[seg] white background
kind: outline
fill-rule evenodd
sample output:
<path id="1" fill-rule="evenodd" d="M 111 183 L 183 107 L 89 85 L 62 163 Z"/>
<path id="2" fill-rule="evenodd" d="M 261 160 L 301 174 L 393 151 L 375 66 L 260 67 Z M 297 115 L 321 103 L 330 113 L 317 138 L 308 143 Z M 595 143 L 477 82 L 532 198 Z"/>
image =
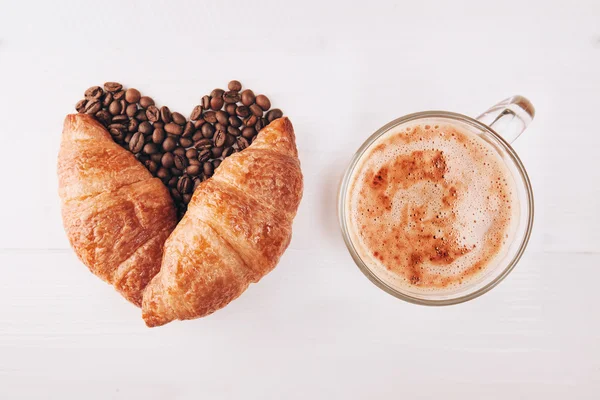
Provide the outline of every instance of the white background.
<path id="1" fill-rule="evenodd" d="M 302 2 L 216 0 L 192 3 L 161 1 L 28 2 L 0 0 L 0 117 L 2 185 L 0 203 L 0 399 L 391 399 L 600 399 L 600 163 L 600 1 L 429 1 Z M 87 87 L 112 80 L 134 87 L 187 116 L 203 94 L 238 79 L 257 92 L 264 92 L 289 115 L 295 125 L 305 180 L 304 198 L 295 222 L 293 241 L 276 269 L 226 308 L 207 318 L 150 329 L 144 326 L 138 310 L 89 273 L 70 249 L 61 225 L 55 168 L 62 122 Z M 364 139 L 387 121 L 408 113 L 430 109 L 443 109 L 475 116 L 499 100 L 514 94 L 527 95 L 537 108 L 536 120 L 514 146 L 529 171 L 536 198 L 536 219 L 532 239 L 523 260 L 504 282 L 485 296 L 463 305 L 441 308 L 415 306 L 393 298 L 371 284 L 354 265 L 338 232 L 335 207 L 336 186 L 347 162 Z"/>

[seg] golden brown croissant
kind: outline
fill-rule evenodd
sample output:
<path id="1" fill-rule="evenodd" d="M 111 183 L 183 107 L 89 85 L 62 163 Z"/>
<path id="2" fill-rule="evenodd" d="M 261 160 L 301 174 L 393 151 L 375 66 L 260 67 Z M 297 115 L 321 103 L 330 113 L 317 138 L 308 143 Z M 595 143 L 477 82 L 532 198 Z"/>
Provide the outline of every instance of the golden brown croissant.
<path id="1" fill-rule="evenodd" d="M 142 302 L 142 291 L 159 270 L 164 242 L 176 225 L 176 214 L 172 200 L 166 188 L 158 178 L 153 178 L 149 171 L 129 152 L 115 143 L 106 129 L 90 115 L 76 114 L 66 116 L 58 160 L 59 195 L 61 199 L 63 222 L 69 240 L 77 255 L 92 272 L 115 287 L 126 299 L 139 306 Z"/>
<path id="2" fill-rule="evenodd" d="M 176 319 L 190 319 L 205 316 L 226 305 L 240 295 L 250 283 L 256 282 L 275 267 L 291 239 L 292 223 L 302 196 L 303 182 L 295 142 L 295 137 L 291 123 L 287 118 L 279 118 L 263 129 L 250 147 L 225 159 L 212 177 L 197 188 L 183 218 L 165 243 L 161 270 L 153 279 L 144 292 L 143 305 L 143 317 L 149 327 L 162 325 Z"/>

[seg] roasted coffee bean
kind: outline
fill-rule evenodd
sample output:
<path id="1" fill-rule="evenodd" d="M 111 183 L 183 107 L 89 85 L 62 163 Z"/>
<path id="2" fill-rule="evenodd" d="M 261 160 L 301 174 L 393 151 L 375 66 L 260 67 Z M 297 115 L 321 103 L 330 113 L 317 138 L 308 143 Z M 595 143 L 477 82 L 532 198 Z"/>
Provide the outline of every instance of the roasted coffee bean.
<path id="1" fill-rule="evenodd" d="M 152 135 L 152 141 L 157 144 L 162 144 L 166 137 L 166 132 L 161 128 L 156 128 L 155 126 L 155 128 Z"/>
<path id="2" fill-rule="evenodd" d="M 122 124 L 118 123 L 110 123 L 112 124 L 108 125 L 108 129 L 111 130 L 115 129 L 120 131 L 121 132 L 125 132 L 126 128 L 126 126 Z"/>
<path id="3" fill-rule="evenodd" d="M 84 96 L 86 99 L 91 100 L 99 100 L 102 96 L 104 93 L 102 88 L 98 86 L 92 86 L 85 91 Z"/>
<path id="4" fill-rule="evenodd" d="M 114 140 L 118 143 L 122 143 L 122 142 L 124 138 L 124 133 L 118 130 L 111 130 L 109 132 Z"/>
<path id="5" fill-rule="evenodd" d="M 183 194 L 190 193 L 192 192 L 193 188 L 193 184 L 192 179 L 188 176 L 184 175 L 178 180 L 177 184 L 177 188 L 179 192 Z"/>
<path id="6" fill-rule="evenodd" d="M 217 114 L 213 111 L 207 111 L 204 115 L 203 117 L 206 122 L 213 124 L 217 122 L 216 115 Z"/>
<path id="7" fill-rule="evenodd" d="M 158 146 L 154 143 L 147 143 L 144 145 L 143 152 L 146 154 L 150 155 L 158 153 Z"/>
<path id="8" fill-rule="evenodd" d="M 201 172 L 201 166 L 199 165 L 189 165 L 186 169 L 185 173 L 186 172 L 189 176 L 196 176 L 200 174 Z"/>
<path id="9" fill-rule="evenodd" d="M 246 138 L 242 136 L 241 136 L 236 139 L 236 143 L 237 143 L 239 149 L 242 150 L 246 149 L 250 144 Z"/>
<path id="10" fill-rule="evenodd" d="M 153 99 L 151 97 L 147 96 L 142 96 L 139 101 L 140 106 L 143 108 L 147 108 L 151 105 L 155 105 L 155 103 Z"/>
<path id="11" fill-rule="evenodd" d="M 104 107 L 108 107 L 114 99 L 113 100 L 113 95 L 109 92 L 105 94 L 103 99 L 102 100 L 102 106 Z"/>
<path id="12" fill-rule="evenodd" d="M 192 195 L 190 194 L 183 194 L 182 196 L 182 200 L 185 204 L 189 204 L 189 203 L 191 200 Z"/>
<path id="13" fill-rule="evenodd" d="M 239 136 L 241 133 L 240 129 L 233 126 L 229 126 L 227 129 L 227 132 L 231 135 L 235 136 Z"/>
<path id="14" fill-rule="evenodd" d="M 224 146 L 227 147 L 233 146 L 234 143 L 235 145 L 236 140 L 235 142 L 236 137 L 230 134 L 227 134 L 226 139 Z"/>
<path id="15" fill-rule="evenodd" d="M 214 126 L 215 128 L 215 134 L 219 132 L 225 132 L 227 131 L 227 127 L 225 125 L 221 125 L 223 124 L 217 122 Z"/>
<path id="16" fill-rule="evenodd" d="M 221 96 L 217 97 L 212 96 L 210 102 L 210 108 L 213 110 L 219 110 L 223 107 L 224 101 L 222 97 Z"/>
<path id="17" fill-rule="evenodd" d="M 205 123 L 207 124 L 202 125 L 201 129 L 202 135 L 206 138 L 212 138 L 214 134 L 215 130 L 214 126 L 208 123 Z"/>
<path id="18" fill-rule="evenodd" d="M 125 100 L 129 103 L 136 103 L 140 101 L 141 95 L 139 91 L 134 88 L 130 88 L 126 90 L 125 95 Z"/>
<path id="19" fill-rule="evenodd" d="M 241 96 L 239 92 L 237 91 L 228 91 L 223 94 L 223 99 L 225 103 L 230 104 L 239 102 L 241 100 Z"/>
<path id="20" fill-rule="evenodd" d="M 183 127 L 173 122 L 169 123 L 167 123 L 164 128 L 167 133 L 175 135 L 181 135 L 183 132 Z"/>
<path id="21" fill-rule="evenodd" d="M 192 178 L 192 179 L 194 183 L 193 191 L 194 189 L 194 192 L 197 188 L 202 182 L 202 180 L 197 177 L 196 177 Z"/>
<path id="22" fill-rule="evenodd" d="M 225 104 L 225 111 L 228 115 L 233 116 L 237 115 L 236 114 L 236 110 L 237 106 L 235 103 Z"/>
<path id="23" fill-rule="evenodd" d="M 146 113 L 144 109 L 140 109 L 136 112 L 135 116 L 135 120 L 136 119 L 141 122 L 143 121 L 147 121 Z"/>
<path id="24" fill-rule="evenodd" d="M 244 118 L 249 116 L 251 112 L 250 113 L 250 109 L 246 106 L 238 106 L 236 109 L 236 114 L 240 117 Z"/>
<path id="25" fill-rule="evenodd" d="M 93 115 L 100 111 L 102 107 L 100 101 L 98 100 L 92 100 L 90 99 L 87 103 L 85 108 L 84 110 L 86 114 Z"/>
<path id="26" fill-rule="evenodd" d="M 206 95 L 202 97 L 201 101 L 201 105 L 204 110 L 208 110 L 210 107 L 210 103 L 211 99 L 210 96 Z"/>
<path id="27" fill-rule="evenodd" d="M 203 111 L 203 107 L 200 105 L 196 105 L 198 106 L 195 106 L 190 116 L 190 120 L 194 121 L 198 120 L 201 116 Z"/>
<path id="28" fill-rule="evenodd" d="M 169 188 L 176 188 L 179 179 L 178 177 L 179 175 L 175 176 L 172 176 L 168 181 L 166 184 Z M 174 170 L 177 171 L 179 170 Z M 172 170 L 171 173 L 172 175 Z"/>
<path id="29" fill-rule="evenodd" d="M 260 106 L 256 105 L 258 104 L 254 104 L 249 107 L 251 113 L 257 117 L 262 117 L 263 113 L 263 111 Z"/>
<path id="30" fill-rule="evenodd" d="M 161 179 L 166 180 L 170 179 L 171 175 L 168 169 L 164 168 L 165 167 L 161 167 L 157 170 L 156 175 L 157 177 Z"/>
<path id="31" fill-rule="evenodd" d="M 118 91 L 122 89 L 122 85 L 120 83 L 114 82 L 108 82 L 104 83 L 104 89 L 109 92 L 114 92 Z"/>
<path id="32" fill-rule="evenodd" d="M 218 89 L 214 89 L 210 94 L 211 99 L 212 98 L 217 97 L 222 97 L 225 92 L 223 89 L 217 88 Z"/>
<path id="33" fill-rule="evenodd" d="M 255 114 L 251 115 L 244 120 L 244 125 L 248 127 L 252 126 L 256 126 L 255 125 L 258 120 L 258 118 Z M 262 111 L 261 112 L 262 114 Z"/>
<path id="34" fill-rule="evenodd" d="M 210 149 L 203 149 L 198 153 L 197 160 L 202 163 L 209 160 L 211 157 L 212 153 Z"/>
<path id="35" fill-rule="evenodd" d="M 212 147 L 212 140 L 208 139 L 209 138 L 204 138 L 194 143 L 194 147 L 199 150 L 208 148 Z"/>
<path id="36" fill-rule="evenodd" d="M 144 121 L 140 123 L 138 127 L 138 131 L 145 135 L 148 135 L 152 133 L 154 129 L 151 123 L 147 121 Z"/>
<path id="37" fill-rule="evenodd" d="M 125 113 L 127 105 L 127 103 L 124 99 L 120 99 L 119 102 L 121 106 L 121 111 L 120 113 L 121 115 L 126 117 Z"/>
<path id="38" fill-rule="evenodd" d="M 203 138 L 204 137 L 201 130 L 197 130 L 192 136 L 192 140 L 195 142 Z"/>
<path id="39" fill-rule="evenodd" d="M 127 145 L 129 143 L 133 135 L 133 133 L 127 133 L 125 137 L 124 136 L 124 141 Z"/>
<path id="40" fill-rule="evenodd" d="M 213 175 L 213 164 L 210 162 L 205 162 L 203 165 L 203 170 L 204 176 L 205 176 L 209 177 Z"/>
<path id="41" fill-rule="evenodd" d="M 129 118 L 125 115 L 122 114 L 112 117 L 112 123 L 121 123 L 125 125 L 129 120 Z"/>
<path id="42" fill-rule="evenodd" d="M 233 147 L 225 147 L 222 153 L 222 157 L 223 159 L 229 156 L 234 153 L 234 151 Z"/>
<path id="43" fill-rule="evenodd" d="M 256 96 L 255 103 L 264 111 L 266 111 L 270 109 L 271 105 L 270 101 L 266 96 L 261 94 L 261 95 Z"/>
<path id="44" fill-rule="evenodd" d="M 214 137 L 214 145 L 218 147 L 220 147 L 224 146 L 226 139 L 227 135 L 228 134 L 223 131 L 219 131 Z M 235 129 L 237 128 L 232 128 Z"/>
<path id="45" fill-rule="evenodd" d="M 197 158 L 199 153 L 198 152 L 195 148 L 190 148 L 186 150 L 185 155 L 188 159 Z"/>
<path id="46" fill-rule="evenodd" d="M 179 154 L 174 154 L 173 158 L 174 162 L 174 167 L 178 169 L 183 171 L 186 167 L 188 164 L 187 158 L 183 155 Z"/>
<path id="47" fill-rule="evenodd" d="M 201 118 L 193 122 L 194 126 L 196 129 L 197 130 L 201 128 L 201 126 L 205 124 L 206 122 L 202 117 Z"/>
<path id="48" fill-rule="evenodd" d="M 116 100 L 121 100 L 125 101 L 125 91 L 121 90 L 120 91 L 114 92 L 113 95 L 113 99 Z"/>
<path id="49" fill-rule="evenodd" d="M 156 122 L 161 118 L 161 114 L 159 110 L 155 105 L 152 105 L 147 108 L 146 112 L 146 116 L 149 122 Z"/>
<path id="50" fill-rule="evenodd" d="M 173 122 L 179 125 L 184 125 L 186 122 L 186 118 L 181 114 L 177 112 L 172 112 L 171 114 L 172 122 Z"/>
<path id="51" fill-rule="evenodd" d="M 242 121 L 236 116 L 230 116 L 228 119 L 229 125 L 234 126 L 232 127 L 238 128 L 242 125 Z"/>
<path id="52" fill-rule="evenodd" d="M 182 135 L 182 137 L 191 137 L 195 131 L 196 130 L 193 123 L 191 121 L 187 121 L 184 127 L 184 129 Z"/>
<path id="53" fill-rule="evenodd" d="M 99 110 L 95 115 L 96 119 L 97 119 L 102 123 L 106 125 L 110 123 L 112 118 L 112 116 L 108 111 L 104 110 Z"/>
<path id="54" fill-rule="evenodd" d="M 192 142 L 194 141 L 190 138 L 181 137 L 179 141 L 180 145 L 185 148 L 192 146 L 194 142 Z"/>
<path id="55" fill-rule="evenodd" d="M 152 173 L 156 173 L 159 167 L 159 164 L 152 160 L 146 160 L 145 163 L 146 168 Z"/>
<path id="56" fill-rule="evenodd" d="M 174 155 L 170 152 L 166 152 L 162 155 L 161 160 L 161 165 L 166 168 L 172 168 L 174 165 Z"/>
<path id="57" fill-rule="evenodd" d="M 168 123 L 172 122 L 171 112 L 169 108 L 166 106 L 162 106 L 160 109 L 160 118 L 164 123 Z"/>
<path id="58" fill-rule="evenodd" d="M 125 114 L 130 118 L 135 116 L 137 111 L 137 105 L 135 104 L 130 104 L 126 107 L 126 111 Z"/>
<path id="59" fill-rule="evenodd" d="M 163 141 L 162 146 L 164 151 L 174 151 L 177 145 L 177 141 L 174 137 L 170 136 Z"/>
<path id="60" fill-rule="evenodd" d="M 221 110 L 217 111 L 215 115 L 218 122 L 223 125 L 228 125 L 228 114 L 224 111 Z"/>
<path id="61" fill-rule="evenodd" d="M 149 156 L 145 155 L 142 153 L 136 153 L 138 154 L 134 154 L 134 156 L 139 162 L 144 163 L 149 160 Z"/>
<path id="62" fill-rule="evenodd" d="M 75 107 L 75 108 L 78 113 L 82 113 L 85 111 L 85 107 L 87 103 L 87 100 L 85 99 L 81 99 L 83 100 L 78 101 Z"/>
<path id="63" fill-rule="evenodd" d="M 183 157 L 185 157 L 185 149 L 181 147 L 178 147 L 174 149 L 173 152 L 174 155 L 179 155 Z"/>
<path id="64" fill-rule="evenodd" d="M 228 84 L 228 89 L 231 91 L 239 91 L 242 89 L 242 85 L 239 81 L 235 80 L 231 80 Z"/>
<path id="65" fill-rule="evenodd" d="M 143 135 L 139 132 L 136 132 L 132 137 L 129 143 L 129 148 L 132 153 L 138 153 L 143 149 L 144 145 L 144 139 Z"/>
<path id="66" fill-rule="evenodd" d="M 223 151 L 223 147 L 215 147 L 211 148 L 212 157 L 210 158 L 217 158 L 221 157 Z"/>
<path id="67" fill-rule="evenodd" d="M 197 159 L 188 159 L 188 165 L 201 165 L 202 163 Z"/>
<path id="68" fill-rule="evenodd" d="M 213 165 L 213 167 L 215 170 L 220 166 L 221 162 L 221 160 L 217 159 L 212 161 Z"/>
<path id="69" fill-rule="evenodd" d="M 276 108 L 271 110 L 267 113 L 266 117 L 269 123 L 276 119 L 280 118 L 284 115 L 283 114 L 281 110 Z"/>
<path id="70" fill-rule="evenodd" d="M 149 143 L 153 142 L 152 138 L 152 134 L 148 134 L 146 135 L 145 136 L 145 143 Z"/>
<path id="71" fill-rule="evenodd" d="M 253 142 L 257 139 L 258 135 L 255 135 L 251 140 L 250 142 L 253 143 L 255 143 Z"/>
<path id="72" fill-rule="evenodd" d="M 153 125 L 155 129 L 159 128 L 164 129 L 164 123 L 160 121 L 156 122 Z"/>
<path id="73" fill-rule="evenodd" d="M 244 106 L 249 106 L 255 102 L 255 96 L 253 91 L 249 89 L 245 89 L 241 94 L 241 101 Z"/>
<path id="74" fill-rule="evenodd" d="M 260 132 L 268 123 L 265 118 L 260 118 L 255 125 L 255 130 L 258 132 Z"/>
<path id="75" fill-rule="evenodd" d="M 130 119 L 127 125 L 127 130 L 130 132 L 134 133 L 138 131 L 139 126 L 139 122 L 135 119 Z"/>
<path id="76" fill-rule="evenodd" d="M 183 171 L 176 168 L 171 168 L 170 171 L 173 176 L 177 176 L 178 177 L 184 174 L 184 172 Z"/>
<path id="77" fill-rule="evenodd" d="M 178 190 L 175 188 L 171 188 L 170 191 L 172 197 L 177 201 L 181 201 L 182 199 L 182 197 Z"/>
<path id="78" fill-rule="evenodd" d="M 158 152 L 157 153 L 150 155 L 150 159 L 160 164 L 162 157 L 162 153 Z"/>
<path id="79" fill-rule="evenodd" d="M 252 127 L 247 127 L 242 130 L 242 137 L 248 139 L 248 140 L 252 138 L 252 137 L 256 135 L 256 130 Z"/>

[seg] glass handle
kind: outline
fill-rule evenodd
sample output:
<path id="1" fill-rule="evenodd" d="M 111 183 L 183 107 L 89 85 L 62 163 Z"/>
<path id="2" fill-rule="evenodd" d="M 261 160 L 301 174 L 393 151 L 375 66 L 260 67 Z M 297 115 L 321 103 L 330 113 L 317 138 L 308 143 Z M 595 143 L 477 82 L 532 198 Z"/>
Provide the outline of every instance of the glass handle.
<path id="1" fill-rule="evenodd" d="M 478 117 L 476 119 L 487 125 L 504 138 L 507 142 L 511 143 L 518 138 L 534 118 L 535 112 L 535 108 L 529 100 L 522 96 L 518 95 L 506 99 L 493 106 Z"/>

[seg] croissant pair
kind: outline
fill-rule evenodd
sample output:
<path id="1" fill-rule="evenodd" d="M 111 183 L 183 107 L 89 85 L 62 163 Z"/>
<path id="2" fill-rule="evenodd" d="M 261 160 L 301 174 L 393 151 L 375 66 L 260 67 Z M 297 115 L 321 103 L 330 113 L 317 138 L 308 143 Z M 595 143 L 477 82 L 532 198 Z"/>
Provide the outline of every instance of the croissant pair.
<path id="1" fill-rule="evenodd" d="M 159 179 L 154 177 L 132 154 L 115 143 L 106 129 L 92 117 L 84 114 L 75 114 L 66 117 L 58 161 L 59 193 L 61 198 L 63 222 L 69 241 L 80 259 L 95 274 L 115 287 L 126 299 L 142 308 L 142 317 L 148 326 L 159 326 L 174 320 L 192 319 L 205 316 L 223 307 L 236 298 L 253 282 L 257 282 L 275 266 L 291 240 L 292 222 L 302 196 L 303 181 L 291 122 L 286 117 L 276 120 L 263 129 L 250 147 L 225 159 L 211 178 L 201 183 L 195 191 L 183 218 L 177 223 L 175 207 L 167 189 Z"/>

